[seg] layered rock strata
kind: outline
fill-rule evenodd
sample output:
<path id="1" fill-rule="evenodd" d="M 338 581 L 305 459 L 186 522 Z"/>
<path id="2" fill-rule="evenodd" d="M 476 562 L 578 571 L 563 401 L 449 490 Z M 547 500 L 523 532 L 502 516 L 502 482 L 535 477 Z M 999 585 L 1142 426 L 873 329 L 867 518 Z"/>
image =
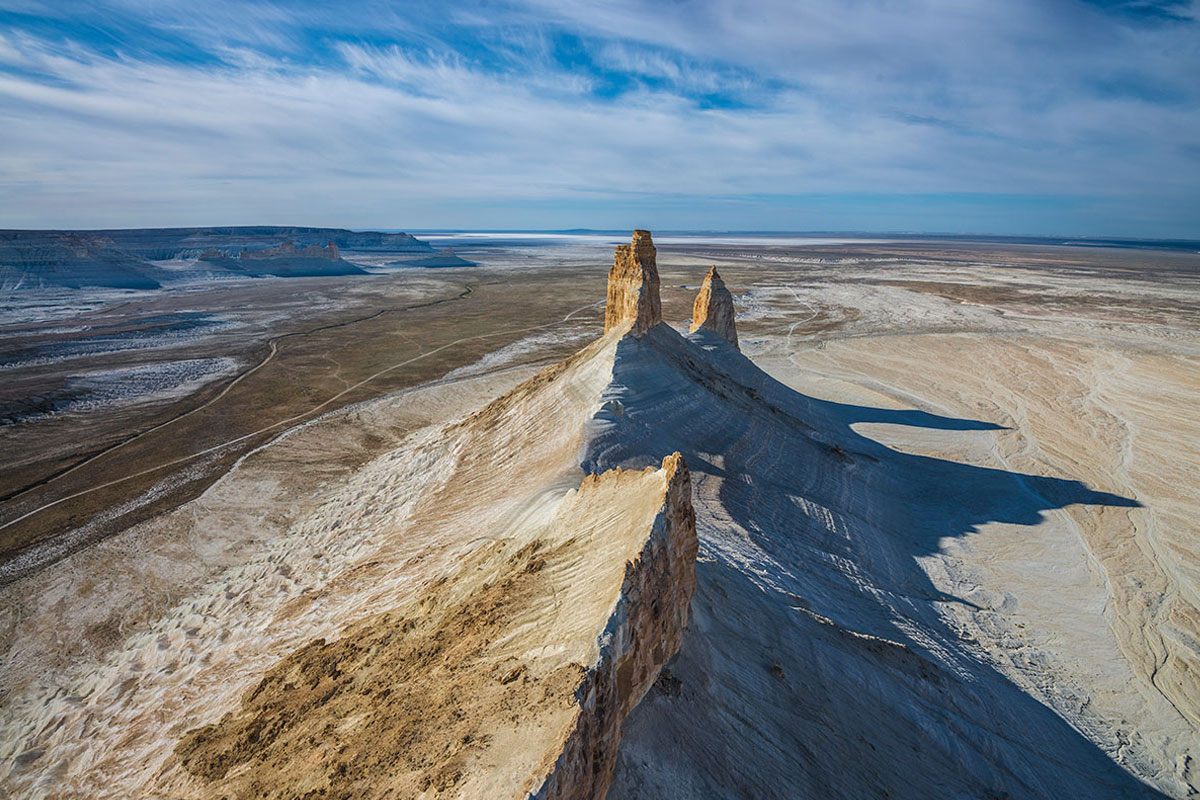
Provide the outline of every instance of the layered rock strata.
<path id="1" fill-rule="evenodd" d="M 177 511 L 213 528 L 187 540 L 134 535 L 102 561 L 63 560 L 25 584 L 49 624 L 32 631 L 23 612 L 10 621 L 24 655 L 0 659 L 0 797 L 108 798 L 601 798 L 787 797 L 1162 798 L 1134 775 L 1149 775 L 1173 797 L 1195 797 L 1194 735 L 1174 703 L 1189 699 L 1187 677 L 1165 667 L 1149 675 L 1157 694 L 1136 696 L 1138 676 L 1106 654 L 1103 616 L 1162 587 L 1128 571 L 1122 592 L 1100 587 L 1083 545 L 1091 535 L 1130 543 L 1127 522 L 1155 510 L 1064 477 L 1014 471 L 1046 454 L 1027 450 L 1035 432 L 1082 412 L 1055 394 L 1081 373 L 1117 372 L 1098 397 L 1172 414 L 1195 382 L 1185 370 L 1166 384 L 1158 362 L 1126 367 L 1106 352 L 1081 361 L 1060 340 L 985 342 L 975 334 L 920 346 L 944 388 L 905 395 L 915 335 L 812 351 L 797 367 L 792 347 L 775 364 L 783 376 L 836 398 L 797 393 L 701 327 L 691 338 L 650 320 L 651 282 L 613 265 L 618 299 L 632 300 L 606 335 L 467 417 L 443 415 L 318 496 L 289 531 L 250 499 L 272 493 L 272 479 L 230 475 L 223 508 L 214 493 Z M 140 582 L 156 591 L 141 614 L 120 605 L 94 619 L 108 651 L 80 612 L 112 599 L 110 587 Z M 1091 460 L 1083 434 L 1074 463 L 1100 481 L 1144 460 L 1159 438 L 1132 438 L 1134 462 Z M 66 669 L 41 661 L 38 646 L 82 635 L 88 643 Z M 336 456 L 327 442 L 300 438 L 280 469 Z M 674 451 L 693 465 L 696 523 L 706 557 L 694 566 L 686 474 Z M 194 591 L 170 581 L 215 557 L 230 565 Z M 695 622 L 663 678 L 626 717 L 678 641 L 690 594 Z M 1186 469 L 1152 460 L 1145 478 L 1187 485 Z M 977 378 L 961 351 L 990 356 L 1002 377 Z M 1077 428 L 1093 437 L 1114 432 L 1106 406 Z M 1010 433 L 974 410 L 1042 421 Z M 462 384 L 426 387 L 431 408 L 458 397 Z M 1121 710 L 1108 739 L 1093 708 Z M 945 404 L 944 417 L 910 406 L 914 397 Z M 1146 400 L 1147 384 L 1170 387 L 1161 406 Z M 1151 737 L 1173 737 L 1159 762 Z M 1099 565 L 1132 560 L 1098 550 Z M 1019 619 L 1050 627 L 1022 634 Z M 646 270 L 631 246 L 624 259 Z M 385 401 L 409 406 L 408 393 Z"/>
<path id="2" fill-rule="evenodd" d="M 435 583 L 411 603 L 350 625 L 337 640 L 316 639 L 278 662 L 235 709 L 215 724 L 189 731 L 176 748 L 176 756 L 202 797 L 288 798 L 310 792 L 324 796 L 546 798 L 577 800 L 603 799 L 612 778 L 622 721 L 655 681 L 664 662 L 679 649 L 695 584 L 696 533 L 689 473 L 679 453 L 656 468 L 611 471 L 589 477 L 559 502 L 549 522 L 521 527 L 506 538 L 479 544 L 452 577 Z M 185 781 L 167 784 L 177 792 L 189 786 Z"/>
<path id="3" fill-rule="evenodd" d="M 0 776 L 0 791 L 15 797 L 86 797 L 293 798 L 603 798 L 613 778 L 623 722 L 680 647 L 696 582 L 697 537 L 689 471 L 675 448 L 656 440 L 642 463 L 579 463 L 605 422 L 619 361 L 625 371 L 664 335 L 686 349 L 692 345 L 662 323 L 653 244 L 646 233 L 618 251 L 610 295 L 619 320 L 606 335 L 471 414 L 430 425 L 328 490 L 327 498 L 189 595 L 118 642 L 101 661 L 78 664 L 69 675 L 22 689 L 19 713 L 0 717 L 0 761 L 17 766 Z M 644 386 L 620 393 L 633 414 L 680 365 L 660 360 Z"/>
<path id="4" fill-rule="evenodd" d="M 588 671 L 576 692 L 579 714 L 551 774 L 533 796 L 537 800 L 582 800 L 605 797 L 612 780 L 612 771 L 616 761 L 622 722 L 652 686 L 666 661 L 678 651 L 688 619 L 691 598 L 695 588 L 695 561 L 698 549 L 689 472 L 679 452 L 663 460 L 666 483 L 662 505 L 639 557 L 627 564 L 619 598 L 601 638 L 602 643 L 597 664 Z M 586 479 L 590 481 L 604 480 L 602 476 Z"/>
<path id="5" fill-rule="evenodd" d="M 325 259 L 331 261 L 337 261 L 340 257 L 339 249 L 333 241 L 329 241 L 325 247 L 314 244 L 299 249 L 292 240 L 287 240 L 277 247 L 264 250 L 248 251 L 241 251 L 239 258 L 245 260 L 304 258 Z"/>
<path id="6" fill-rule="evenodd" d="M 659 278 L 656 265 L 656 250 L 649 231 L 634 230 L 631 245 L 621 245 L 616 248 L 614 263 L 609 273 L 605 322 L 605 332 L 627 324 L 634 335 L 640 336 L 653 325 L 662 322 L 661 302 L 659 291 Z"/>
<path id="7" fill-rule="evenodd" d="M 735 323 L 735 313 L 732 296 L 714 265 L 709 270 L 694 303 L 692 323 L 689 331 L 693 333 L 702 328 L 710 329 L 721 336 L 735 347 L 739 346 Z"/>

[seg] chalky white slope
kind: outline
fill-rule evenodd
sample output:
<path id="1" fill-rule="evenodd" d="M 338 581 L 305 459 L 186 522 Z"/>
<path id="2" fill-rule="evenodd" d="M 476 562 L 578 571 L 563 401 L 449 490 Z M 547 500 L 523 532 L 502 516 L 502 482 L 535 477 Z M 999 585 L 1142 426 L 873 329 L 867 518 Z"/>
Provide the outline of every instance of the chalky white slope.
<path id="1" fill-rule="evenodd" d="M 174 513 L 176 525 L 140 526 L 5 589 L 8 599 L 30 609 L 32 621 L 13 620 L 20 637 L 7 638 L 0 726 L 0 785 L 13 797 L 365 798 L 370 797 L 538 797 L 557 800 L 602 796 L 610 781 L 622 721 L 678 648 L 694 585 L 695 534 L 686 464 L 666 453 L 652 469 L 586 474 L 580 458 L 611 377 L 616 348 L 637 320 L 618 314 L 605 336 L 473 412 L 445 418 L 443 397 L 416 399 L 432 417 L 392 449 L 349 474 L 337 475 L 297 512 L 270 499 L 273 489 L 261 471 L 236 472 L 200 499 Z M 287 459 L 322 461 L 340 455 L 338 438 L 318 424 L 293 436 Z M 118 589 L 150 575 L 170 601 L 162 606 Z M 67 658 L 65 640 L 80 636 L 100 645 Z M 212 530 L 182 524 L 189 515 L 217 527 Z M 100 626 L 114 629 L 104 641 L 94 633 Z M 384 403 L 408 405 L 415 399 L 399 396 Z M 135 598 L 123 606 L 108 596 Z"/>
<path id="2" fill-rule="evenodd" d="M 1095 743 L 1104 736 L 1081 729 L 989 661 L 985 648 L 950 625 L 946 608 L 1005 599 L 954 595 L 930 575 L 929 561 L 977 530 L 996 525 L 1033 526 L 1063 507 L 1128 510 L 1135 501 L 1067 479 L 1023 474 L 904 451 L 897 430 L 934 431 L 957 437 L 992 437 L 996 425 L 971 419 L 816 399 L 773 380 L 710 326 L 685 337 L 662 321 L 651 237 L 640 231 L 613 266 L 605 337 L 452 426 L 432 424 L 345 480 L 287 530 L 264 536 L 265 544 L 100 658 L 47 678 L 24 675 L 19 693 L 4 700 L 5 784 L 18 796 L 131 796 L 156 783 L 176 796 L 290 796 L 311 790 L 351 798 L 393 791 L 400 797 L 603 796 L 609 777 L 576 742 L 591 742 L 608 758 L 615 738 L 576 736 L 596 707 L 561 686 L 573 663 L 600 667 L 610 620 L 660 615 L 654 598 L 639 590 L 642 612 L 625 612 L 616 593 L 630 573 L 612 567 L 636 556 L 669 510 L 673 484 L 662 458 L 678 450 L 690 469 L 699 551 L 689 625 L 676 658 L 625 721 L 609 798 L 1024 798 L 1123 798 L 1160 796 L 1139 778 L 1174 775 L 1154 763 L 1120 765 Z M 251 693 L 268 696 L 332 652 L 364 702 L 307 706 L 297 728 L 239 762 L 240 723 L 263 711 Z M 393 695 L 430 698 L 426 719 L 398 725 Z M 393 628 L 423 646 L 379 664 L 362 655 L 387 651 Z M 679 580 L 638 582 L 661 593 L 661 607 L 679 607 Z M 446 749 L 388 748 L 405 730 Z M 433 642 L 479 641 L 465 661 L 458 650 L 425 649 L 422 636 Z M 1084 611 L 1081 622 L 1104 630 L 1104 616 Z M 1163 778 L 1159 787 L 1183 797 L 1188 788 Z M 649 663 L 670 656 L 671 632 Z M 586 475 L 609 475 L 589 491 Z M 321 741 L 347 747 L 345 759 Z"/>
<path id="3" fill-rule="evenodd" d="M 650 463 L 661 449 L 679 449 L 692 468 L 700 548 L 692 624 L 670 673 L 628 721 L 611 798 L 640 797 L 1154 797 L 1158 793 L 1124 770 L 1062 718 L 984 662 L 974 646 L 948 627 L 937 606 L 966 600 L 939 593 L 918 563 L 949 537 L 964 536 L 990 521 L 1035 525 L 1046 511 L 1077 503 L 1130 507 L 1132 500 L 1090 490 L 1077 481 L 1022 475 L 892 450 L 855 432 L 852 426 L 875 422 L 964 432 L 996 426 L 919 412 L 839 404 L 806 397 L 773 380 L 719 336 L 703 329 L 686 339 L 664 325 L 619 344 L 600 429 L 588 446 L 587 469 Z"/>

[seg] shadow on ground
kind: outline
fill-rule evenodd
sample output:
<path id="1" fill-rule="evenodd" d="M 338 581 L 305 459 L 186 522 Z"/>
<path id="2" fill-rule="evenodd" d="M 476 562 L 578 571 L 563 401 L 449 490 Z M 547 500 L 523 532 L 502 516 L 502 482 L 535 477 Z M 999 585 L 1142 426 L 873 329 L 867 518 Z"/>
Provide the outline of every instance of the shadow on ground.
<path id="1" fill-rule="evenodd" d="M 1047 511 L 1075 504 L 1136 507 L 1135 500 L 1090 489 L 1079 481 L 1013 473 L 895 451 L 853 431 L 856 422 L 890 423 L 965 432 L 997 430 L 991 423 L 827 402 L 799 394 L 766 375 L 741 354 L 703 331 L 688 341 L 661 324 L 639 340 L 629 337 L 620 344 L 608 401 L 595 420 L 597 434 L 584 458 L 585 470 L 657 464 L 663 453 L 680 450 L 692 469 L 701 553 L 691 629 L 667 674 L 628 720 L 611 797 L 898 798 L 1163 797 L 1120 767 L 1086 737 L 979 657 L 943 620 L 937 605 L 960 601 L 935 589 L 916 559 L 938 551 L 944 539 L 968 534 L 988 522 L 1036 525 Z M 1018 667 L 1037 653 L 1011 652 Z"/>

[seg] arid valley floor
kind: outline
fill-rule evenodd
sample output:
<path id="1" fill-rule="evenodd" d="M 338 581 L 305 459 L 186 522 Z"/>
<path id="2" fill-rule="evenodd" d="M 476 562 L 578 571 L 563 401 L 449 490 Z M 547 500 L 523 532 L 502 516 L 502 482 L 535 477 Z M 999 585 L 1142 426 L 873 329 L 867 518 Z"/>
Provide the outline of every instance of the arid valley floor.
<path id="1" fill-rule="evenodd" d="M 479 266 L 190 286 L 176 290 L 63 293 L 7 305 L 0 325 L 3 425 L 0 435 L 0 795 L 15 797 L 591 797 L 630 798 L 1189 798 L 1200 794 L 1200 252 L 966 240 L 655 236 L 663 322 L 638 334 L 605 329 L 608 267 L 623 236 L 432 236 Z M 732 292 L 739 349 L 705 329 L 688 334 L 694 300 L 712 264 Z M 609 692 L 614 718 L 588 719 Z M 637 646 L 650 631 L 664 647 L 647 656 Z"/>

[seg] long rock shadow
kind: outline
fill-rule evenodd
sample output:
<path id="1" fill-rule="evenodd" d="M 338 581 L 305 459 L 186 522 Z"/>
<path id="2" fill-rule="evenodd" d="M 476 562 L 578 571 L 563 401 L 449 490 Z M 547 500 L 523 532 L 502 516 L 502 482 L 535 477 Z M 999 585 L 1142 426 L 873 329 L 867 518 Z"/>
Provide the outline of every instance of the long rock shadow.
<path id="1" fill-rule="evenodd" d="M 1138 500 L 1092 489 L 1076 480 L 1026 474 L 959 463 L 895 450 L 854 430 L 857 423 L 880 423 L 952 431 L 978 431 L 1007 430 L 1004 426 L 993 423 L 940 416 L 921 411 L 883 409 L 832 402 L 805 396 L 776 382 L 769 393 L 795 413 L 827 420 L 822 430 L 842 444 L 842 453 L 854 452 L 878 462 L 888 460 L 895 468 L 895 489 L 920 492 L 911 507 L 923 511 L 931 505 L 949 513 L 941 526 L 930 526 L 897 509 L 903 532 L 921 534 L 911 540 L 920 552 L 937 551 L 937 539 L 979 529 L 979 524 L 997 521 L 1031 526 L 1041 521 L 1043 512 L 1076 504 L 1142 507 Z"/>
<path id="2" fill-rule="evenodd" d="M 1076 503 L 1136 507 L 1132 499 L 1092 490 L 1078 481 L 1008 472 L 896 451 L 854 431 L 853 424 L 868 422 L 912 425 L 954 431 L 996 430 L 991 423 L 827 402 L 800 394 L 777 382 L 734 349 L 701 333 L 690 341 L 659 325 L 641 339 L 628 338 L 619 345 L 612 385 L 583 464 L 588 470 L 655 464 L 670 450 L 682 451 L 694 475 L 701 554 L 691 628 L 666 680 L 628 719 L 611 797 L 751 796 L 756 797 L 1163 797 L 1123 769 L 1062 718 L 988 664 L 947 625 L 936 604 L 956 601 L 935 588 L 916 559 L 936 552 L 947 537 L 962 536 L 990 522 L 1036 525 L 1047 511 Z"/>

